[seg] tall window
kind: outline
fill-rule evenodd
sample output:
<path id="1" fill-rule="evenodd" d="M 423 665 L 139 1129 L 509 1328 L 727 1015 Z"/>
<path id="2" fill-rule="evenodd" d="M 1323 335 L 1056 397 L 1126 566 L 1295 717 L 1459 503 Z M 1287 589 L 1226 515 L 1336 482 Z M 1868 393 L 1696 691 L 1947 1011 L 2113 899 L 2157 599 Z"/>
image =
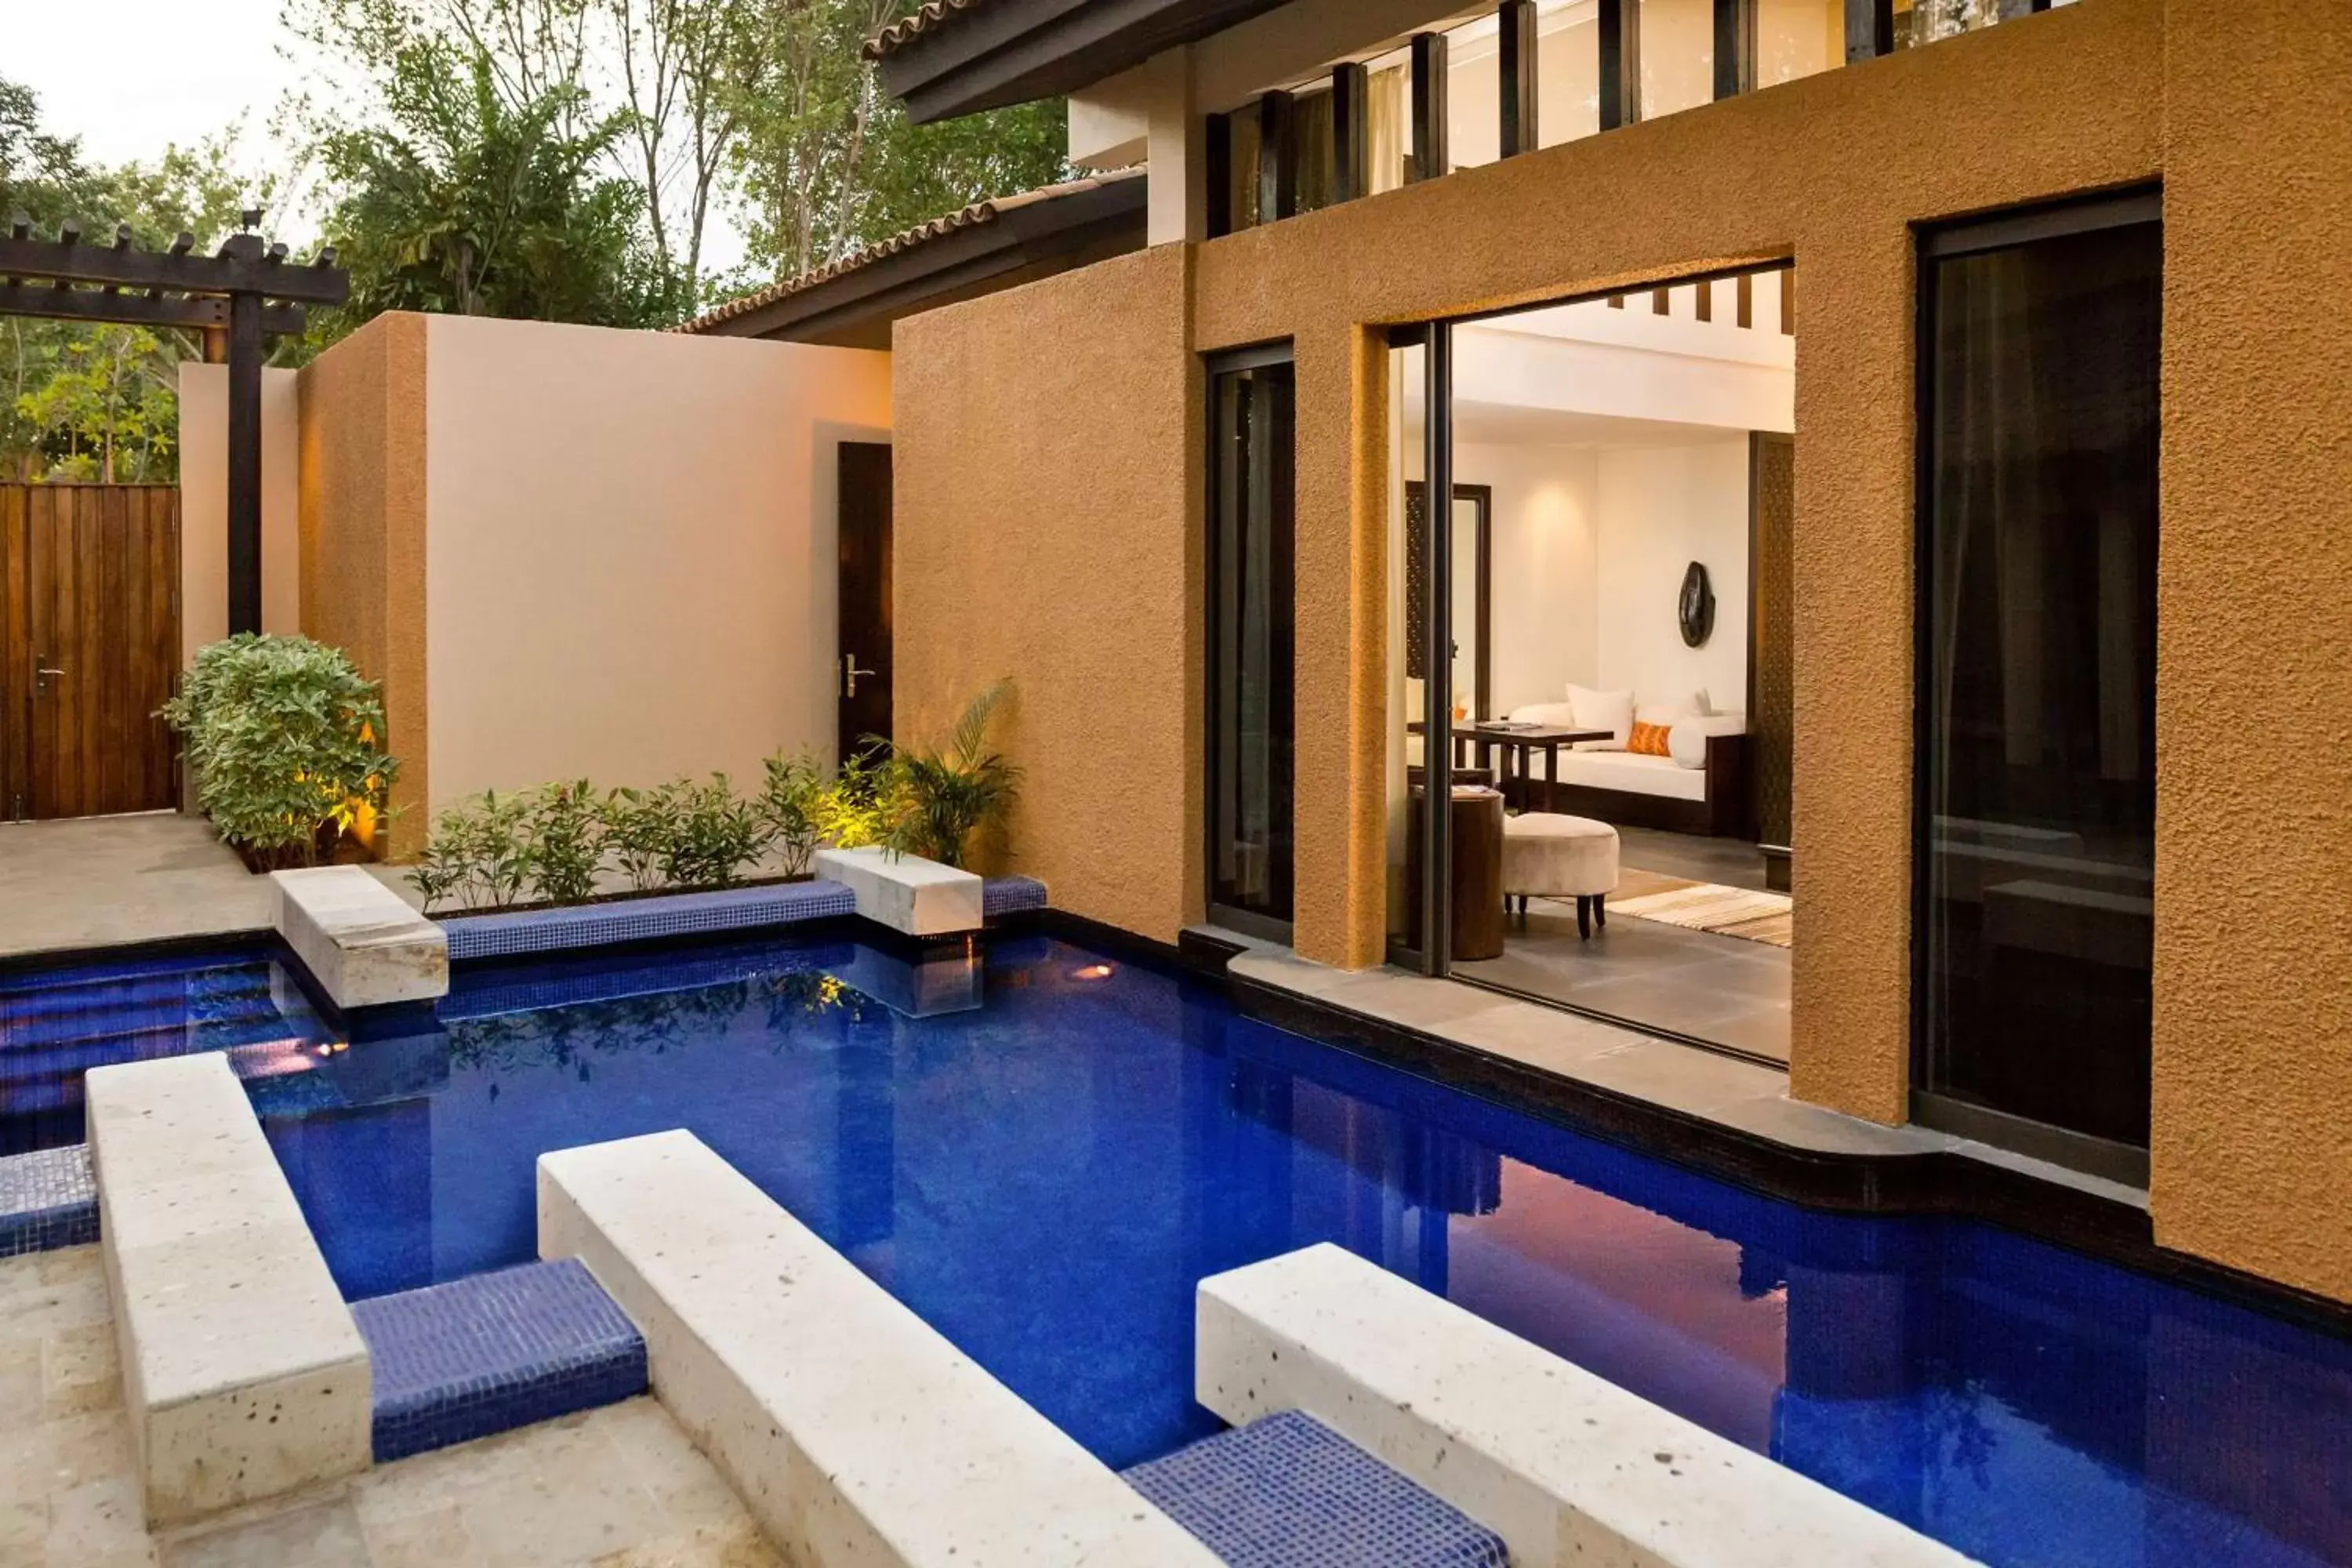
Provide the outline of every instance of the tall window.
<path id="1" fill-rule="evenodd" d="M 1229 923 L 1278 927 L 1285 937 L 1293 910 L 1294 373 L 1286 349 L 1213 364 L 1208 657 L 1210 898 Z"/>
<path id="2" fill-rule="evenodd" d="M 1924 246 L 1920 803 L 1920 1037 L 1924 1120 L 2123 1175 L 2143 1171 L 2149 1115 L 2161 230 L 2154 195 L 1993 220 L 1928 236 Z"/>

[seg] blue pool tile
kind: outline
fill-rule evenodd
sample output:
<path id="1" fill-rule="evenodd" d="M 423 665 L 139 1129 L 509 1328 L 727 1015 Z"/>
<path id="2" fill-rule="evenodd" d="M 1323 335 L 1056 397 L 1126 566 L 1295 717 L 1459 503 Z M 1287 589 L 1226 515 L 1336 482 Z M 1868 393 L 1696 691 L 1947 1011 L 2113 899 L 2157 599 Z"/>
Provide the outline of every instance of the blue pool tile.
<path id="1" fill-rule="evenodd" d="M 1129 1482 L 1234 1568 L 1349 1568 L 1375 1563 L 1390 1568 L 1498 1568 L 1507 1561 L 1501 1538 L 1307 1415 L 1284 1411 L 1124 1470 Z"/>
<path id="2" fill-rule="evenodd" d="M 648 1387 L 645 1343 L 635 1327 L 576 1258 L 528 1265 L 359 1302 L 352 1309 L 373 1363 L 373 1456 L 380 1463 L 632 1397 Z"/>
<path id="3" fill-rule="evenodd" d="M 663 938 L 737 931 L 856 914 L 855 898 L 847 889 L 831 880 L 814 880 L 638 899 L 561 908 L 452 917 L 443 921 L 451 961 L 604 946 Z"/>
<path id="4" fill-rule="evenodd" d="M 982 910 L 984 918 L 993 918 L 1008 913 L 1043 910 L 1048 905 L 1047 890 L 1044 883 L 1034 878 L 1024 876 L 1003 876 L 984 879 L 982 889 Z"/>
<path id="5" fill-rule="evenodd" d="M 95 1242 L 99 1235 L 96 1189 L 86 1144 L 71 1145 L 0 1158 L 0 1258 Z"/>

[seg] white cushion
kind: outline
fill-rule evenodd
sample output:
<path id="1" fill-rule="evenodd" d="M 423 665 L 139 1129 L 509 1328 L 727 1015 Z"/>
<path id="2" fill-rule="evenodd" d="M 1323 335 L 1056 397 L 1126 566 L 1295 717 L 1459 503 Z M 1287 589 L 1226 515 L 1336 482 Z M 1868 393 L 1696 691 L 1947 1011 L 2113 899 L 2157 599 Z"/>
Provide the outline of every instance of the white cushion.
<path id="1" fill-rule="evenodd" d="M 1563 701 L 1526 704 L 1510 710 L 1507 717 L 1509 721 L 1536 724 L 1562 728 L 1573 728 L 1577 722 L 1572 703 Z"/>
<path id="2" fill-rule="evenodd" d="M 1557 783 L 1696 801 L 1706 800 L 1706 776 L 1704 772 L 1682 768 L 1669 758 L 1620 752 L 1587 752 L 1580 748 L 1559 754 Z"/>
<path id="3" fill-rule="evenodd" d="M 1506 819 L 1502 850 L 1503 889 L 1507 895 L 1571 897 L 1610 893 L 1618 883 L 1620 846 L 1617 830 L 1603 822 L 1558 814 L 1529 813 Z"/>
<path id="4" fill-rule="evenodd" d="M 1566 689 L 1579 728 L 1612 731 L 1612 740 L 1606 742 L 1577 742 L 1577 751 L 1622 751 L 1629 741 L 1633 719 L 1633 694 L 1631 690 L 1601 691 L 1570 683 Z"/>
<path id="5" fill-rule="evenodd" d="M 1693 715 L 1693 710 L 1673 704 L 1658 703 L 1637 704 L 1634 713 L 1635 722 L 1642 724 L 1669 728 L 1685 719 Z"/>
<path id="6" fill-rule="evenodd" d="M 1669 733 L 1668 747 L 1671 760 L 1685 769 L 1703 769 L 1706 763 L 1707 739 L 1713 736 L 1745 733 L 1745 714 L 1723 714 L 1711 716 L 1685 718 L 1675 724 Z"/>

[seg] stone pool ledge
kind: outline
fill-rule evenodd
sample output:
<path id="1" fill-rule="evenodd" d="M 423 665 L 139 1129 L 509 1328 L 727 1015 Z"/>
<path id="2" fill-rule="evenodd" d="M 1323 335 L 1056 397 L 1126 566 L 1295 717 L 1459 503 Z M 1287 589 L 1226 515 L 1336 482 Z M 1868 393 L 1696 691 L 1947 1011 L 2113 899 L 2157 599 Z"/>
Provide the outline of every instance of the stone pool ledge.
<path id="1" fill-rule="evenodd" d="M 1110 1470 L 888 1294 L 688 1132 L 674 1131 L 542 1154 L 538 1167 L 541 1254 L 580 1258 L 644 1332 L 655 1394 L 736 1488 L 789 1562 L 928 1568 L 1018 1563 L 1041 1568 L 1217 1568 L 1219 1559 Z"/>
<path id="2" fill-rule="evenodd" d="M 92 1068 L 85 1079 L 91 1157 L 100 1194 L 101 1252 L 110 1286 L 145 1517 L 151 1525 L 181 1522 L 366 1468 L 370 1462 L 371 1373 L 368 1352 L 241 1085 L 219 1052 Z"/>
<path id="3" fill-rule="evenodd" d="M 1962 1568 L 1973 1560 L 1766 1458 L 1719 1436 L 1335 1246 L 1323 1244 L 1202 1279 L 1196 1292 L 1196 1397 L 1235 1426 L 1295 1410 L 1321 1422 L 1503 1538 L 1514 1568 L 1572 1568 L 1593 1563 L 1650 1563 L 1675 1568 Z"/>

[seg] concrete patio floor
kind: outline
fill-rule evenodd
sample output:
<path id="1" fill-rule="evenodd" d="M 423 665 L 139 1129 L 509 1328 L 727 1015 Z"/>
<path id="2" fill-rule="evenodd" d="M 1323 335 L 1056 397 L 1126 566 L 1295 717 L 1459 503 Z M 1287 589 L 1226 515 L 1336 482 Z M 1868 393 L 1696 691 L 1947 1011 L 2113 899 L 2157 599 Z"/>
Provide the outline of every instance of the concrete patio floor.
<path id="1" fill-rule="evenodd" d="M 204 819 L 170 813 L 0 825 L 0 959 L 132 942 L 247 932 L 269 927 L 272 912 L 269 881 L 249 874 L 236 854 L 216 839 Z"/>
<path id="2" fill-rule="evenodd" d="M 131 1432 L 123 1409 L 106 1283 L 97 1247 L 86 1247 L 0 1260 L 0 1568 L 781 1568 L 782 1559 L 766 1542 L 740 1500 L 655 1400 L 644 1398 L 380 1467 L 360 1476 L 163 1534 L 150 1535 L 141 1525 Z"/>

